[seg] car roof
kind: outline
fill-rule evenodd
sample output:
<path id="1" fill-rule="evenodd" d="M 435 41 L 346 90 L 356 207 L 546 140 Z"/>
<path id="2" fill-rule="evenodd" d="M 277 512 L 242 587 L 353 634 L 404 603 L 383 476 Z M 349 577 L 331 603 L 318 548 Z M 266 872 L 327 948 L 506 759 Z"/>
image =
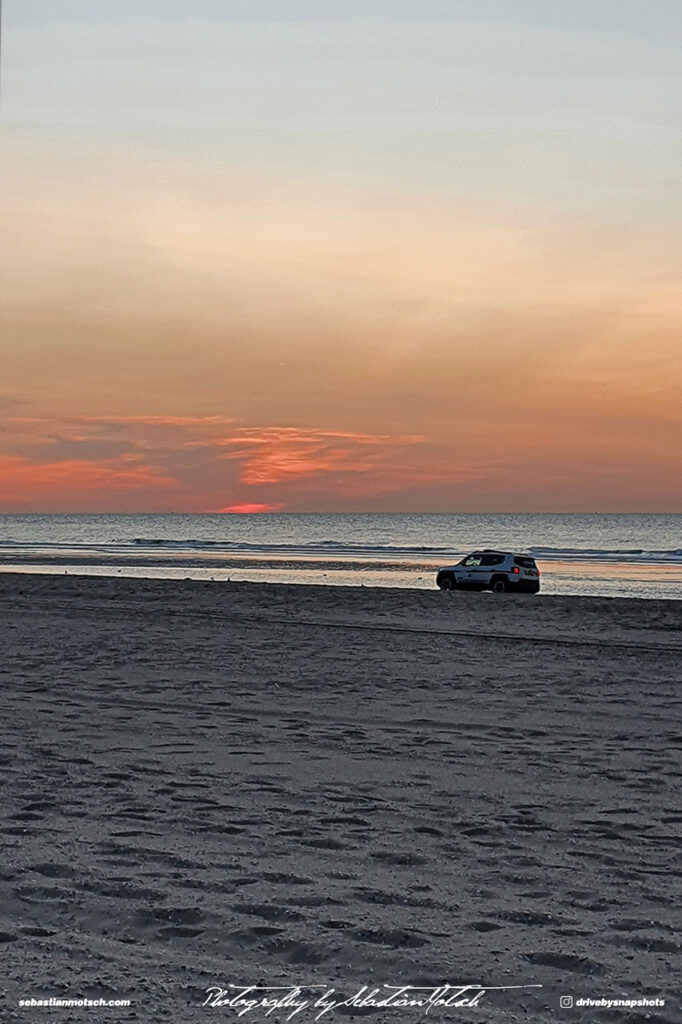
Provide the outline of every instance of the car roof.
<path id="1" fill-rule="evenodd" d="M 514 557 L 523 557 L 532 558 L 533 556 L 526 552 L 513 551 L 502 551 L 498 549 L 477 549 L 478 552 L 482 554 L 511 555 Z"/>

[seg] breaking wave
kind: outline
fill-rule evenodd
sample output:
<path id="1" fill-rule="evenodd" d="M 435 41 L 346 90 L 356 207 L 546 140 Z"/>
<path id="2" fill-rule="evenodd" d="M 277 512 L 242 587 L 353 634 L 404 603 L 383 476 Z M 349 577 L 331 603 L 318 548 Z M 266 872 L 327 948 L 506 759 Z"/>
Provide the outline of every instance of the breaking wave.
<path id="1" fill-rule="evenodd" d="M 585 561 L 631 563 L 659 563 L 682 564 L 682 549 L 676 549 L 655 551 L 640 549 L 609 549 L 587 548 L 531 547 L 529 552 L 537 559 L 542 559 L 558 561 Z"/>

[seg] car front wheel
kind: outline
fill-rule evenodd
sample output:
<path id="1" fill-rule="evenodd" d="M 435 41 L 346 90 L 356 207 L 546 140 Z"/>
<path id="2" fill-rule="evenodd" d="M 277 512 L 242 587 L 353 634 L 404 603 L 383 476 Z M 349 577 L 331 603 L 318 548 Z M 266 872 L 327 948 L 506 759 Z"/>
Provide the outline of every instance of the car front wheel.
<path id="1" fill-rule="evenodd" d="M 439 586 L 441 590 L 450 590 L 454 589 L 454 580 L 450 577 L 444 577 L 439 581 Z"/>

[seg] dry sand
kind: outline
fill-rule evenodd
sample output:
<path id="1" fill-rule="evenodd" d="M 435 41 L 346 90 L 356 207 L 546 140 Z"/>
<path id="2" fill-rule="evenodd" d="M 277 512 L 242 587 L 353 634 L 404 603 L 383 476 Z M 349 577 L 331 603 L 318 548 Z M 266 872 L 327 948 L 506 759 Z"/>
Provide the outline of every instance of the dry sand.
<path id="1" fill-rule="evenodd" d="M 381 1010 L 370 1020 L 415 1024 L 424 1020 L 673 1022 L 680 1019 L 680 670 L 682 603 L 264 585 L 5 575 L 0 577 L 2 849 L 0 869 L 1 1019 L 11 1021 L 195 1021 L 236 1019 L 232 1010 L 201 1008 L 208 986 L 224 984 L 331 985 L 350 996 L 364 984 L 543 985 L 541 989 L 486 993 L 478 1010 Z M 115 1010 L 19 1009 L 17 999 L 34 996 L 132 998 L 131 1008 Z M 623 1011 L 560 1007 L 560 997 L 665 998 L 666 1007 Z M 363 1013 L 346 1007 L 323 1019 L 343 1021 Z M 240 1020 L 265 1020 L 255 1011 Z"/>

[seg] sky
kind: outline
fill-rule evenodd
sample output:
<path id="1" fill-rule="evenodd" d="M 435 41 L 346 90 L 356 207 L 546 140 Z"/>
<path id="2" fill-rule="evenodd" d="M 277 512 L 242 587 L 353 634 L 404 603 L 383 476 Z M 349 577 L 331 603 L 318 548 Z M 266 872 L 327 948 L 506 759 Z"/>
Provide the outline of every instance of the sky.
<path id="1" fill-rule="evenodd" d="M 0 197 L 5 243 L 0 250 L 0 512 L 289 511 L 680 511 L 682 422 L 680 317 L 681 4 L 671 0 L 153 0 L 5 0 L 3 6 Z"/>

